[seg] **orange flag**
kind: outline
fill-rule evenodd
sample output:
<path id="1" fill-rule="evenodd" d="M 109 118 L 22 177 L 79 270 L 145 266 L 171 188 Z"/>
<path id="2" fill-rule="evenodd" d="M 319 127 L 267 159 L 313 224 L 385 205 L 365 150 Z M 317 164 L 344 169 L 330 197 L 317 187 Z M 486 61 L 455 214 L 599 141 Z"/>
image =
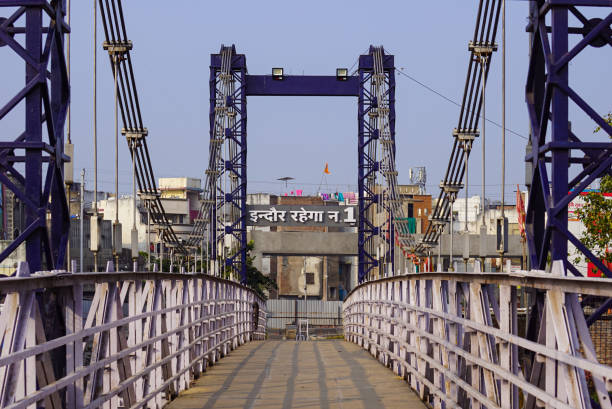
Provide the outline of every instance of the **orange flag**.
<path id="1" fill-rule="evenodd" d="M 324 173 L 326 174 L 330 174 L 329 167 L 328 168 L 328 163 L 326 163 L 325 166 Z"/>

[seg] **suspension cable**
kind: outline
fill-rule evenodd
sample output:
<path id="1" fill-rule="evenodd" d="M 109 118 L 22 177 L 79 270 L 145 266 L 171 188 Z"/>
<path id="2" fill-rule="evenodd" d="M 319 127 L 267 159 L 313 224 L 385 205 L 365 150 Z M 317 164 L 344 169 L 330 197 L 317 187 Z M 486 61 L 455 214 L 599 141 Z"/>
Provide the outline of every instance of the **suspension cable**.
<path id="1" fill-rule="evenodd" d="M 133 44 L 127 39 L 127 35 L 121 0 L 99 0 L 100 13 L 105 35 L 105 48 L 109 51 L 110 67 L 114 67 L 113 54 L 119 48 L 125 48 L 121 52 L 123 57 L 118 60 L 116 73 L 118 85 L 117 93 L 119 110 L 123 125 L 122 133 L 126 136 L 131 153 L 136 164 L 136 180 L 140 192 L 149 204 L 151 219 L 158 227 L 158 233 L 161 240 L 176 249 L 177 253 L 184 254 L 186 250 L 172 227 L 159 196 L 147 142 L 148 129 L 143 126 L 142 115 L 137 91 L 133 66 L 130 51 Z M 134 150 L 130 139 L 139 141 Z"/>
<path id="2" fill-rule="evenodd" d="M 483 106 L 483 95 L 480 91 L 488 76 L 492 54 L 496 49 L 495 41 L 501 8 L 501 0 L 487 0 L 485 5 L 484 0 L 480 0 L 473 38 L 469 46 L 470 51 L 467 75 L 458 123 L 454 132 L 454 140 L 449 161 L 442 185 L 460 185 L 466 172 L 468 154 L 461 148 L 465 146 L 461 137 L 478 136 L 478 126 Z M 439 221 L 447 220 L 451 211 L 451 195 L 441 187 L 436 204 L 431 214 L 432 224 L 430 222 L 423 238 L 416 248 L 416 252 L 420 254 L 426 253 L 427 249 L 438 243 L 442 233 L 439 227 Z M 488 54 L 487 64 L 479 64 L 479 58 L 484 53 Z"/>

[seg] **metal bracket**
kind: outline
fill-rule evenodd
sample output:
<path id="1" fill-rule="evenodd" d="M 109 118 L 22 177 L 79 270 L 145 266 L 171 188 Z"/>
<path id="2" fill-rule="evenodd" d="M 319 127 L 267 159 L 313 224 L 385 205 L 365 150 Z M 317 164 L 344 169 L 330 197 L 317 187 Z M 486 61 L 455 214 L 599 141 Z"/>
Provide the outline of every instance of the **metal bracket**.
<path id="1" fill-rule="evenodd" d="M 121 54 L 121 55 L 126 53 L 131 50 L 132 50 L 133 46 L 132 47 L 132 42 L 128 40 L 129 41 L 103 41 L 103 49 L 108 51 L 109 55 Z"/>
<path id="2" fill-rule="evenodd" d="M 429 219 L 431 224 L 434 225 L 435 228 L 440 229 L 442 230 L 446 225 L 448 223 L 448 219 L 444 218 L 435 217 L 430 217 Z"/>
<path id="3" fill-rule="evenodd" d="M 125 137 L 129 145 L 134 148 L 141 146 L 141 140 L 148 136 L 148 128 L 136 129 L 128 129 L 124 128 L 120 131 Z"/>
<path id="4" fill-rule="evenodd" d="M 455 128 L 453 131 L 453 137 L 459 138 L 457 139 L 462 142 L 467 141 L 474 141 L 474 139 L 479 137 L 480 134 L 478 129 L 459 129 Z"/>
<path id="5" fill-rule="evenodd" d="M 455 128 L 453 131 L 453 137 L 457 138 L 460 143 L 460 148 L 468 153 L 471 151 L 474 140 L 479 137 L 479 131 L 476 129 L 459 129 Z"/>
<path id="6" fill-rule="evenodd" d="M 440 187 L 449 197 L 449 199 L 453 204 L 456 199 L 458 193 L 464 186 L 463 184 L 459 183 L 446 183 L 442 182 L 440 183 Z"/>
<path id="7" fill-rule="evenodd" d="M 160 197 L 160 193 L 158 192 L 151 192 L 147 191 L 147 192 L 138 191 L 137 195 L 139 196 L 142 201 L 149 202 L 154 201 Z"/>
<path id="8" fill-rule="evenodd" d="M 468 50 L 479 56 L 489 56 L 495 51 L 497 51 L 498 47 L 496 43 L 486 42 L 476 42 L 470 41 L 468 46 Z"/>

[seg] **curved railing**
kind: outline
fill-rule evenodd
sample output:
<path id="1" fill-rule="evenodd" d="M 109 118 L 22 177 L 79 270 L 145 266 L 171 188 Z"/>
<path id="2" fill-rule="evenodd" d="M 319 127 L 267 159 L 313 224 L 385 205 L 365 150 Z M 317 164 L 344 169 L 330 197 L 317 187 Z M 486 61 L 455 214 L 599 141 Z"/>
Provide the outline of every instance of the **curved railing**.
<path id="1" fill-rule="evenodd" d="M 113 272 L 72 274 L 60 272 L 29 274 L 25 262 L 18 269 L 18 277 L 0 279 L 0 294 L 2 298 L 0 325 L 2 352 L 0 359 L 0 407 L 29 408 L 44 403 L 45 408 L 152 407 L 161 408 L 211 365 L 237 347 L 251 340 L 265 338 L 266 319 L 265 304 L 252 290 L 237 283 L 200 274 L 144 273 Z"/>
<path id="2" fill-rule="evenodd" d="M 344 304 L 344 326 L 346 339 L 361 346 L 396 373 L 404 378 L 421 398 L 435 407 L 474 408 L 478 407 L 497 408 L 588 408 L 595 407 L 610 408 L 610 394 L 612 387 L 612 364 L 598 361 L 599 352 L 592 342 L 583 305 L 590 296 L 612 297 L 612 280 L 606 279 L 569 277 L 537 271 L 510 273 L 477 273 L 425 273 L 392 277 L 362 284 L 350 293 Z M 610 348 L 609 340 L 603 341 L 603 348 Z M 525 310 L 525 304 L 535 306 Z M 557 265 L 552 271 L 560 271 Z"/>

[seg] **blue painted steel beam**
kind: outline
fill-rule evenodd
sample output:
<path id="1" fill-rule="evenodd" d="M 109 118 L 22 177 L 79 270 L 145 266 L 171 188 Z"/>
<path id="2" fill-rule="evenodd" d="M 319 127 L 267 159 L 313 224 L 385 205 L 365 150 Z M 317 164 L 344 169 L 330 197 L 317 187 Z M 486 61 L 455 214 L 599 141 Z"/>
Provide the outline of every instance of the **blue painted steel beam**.
<path id="1" fill-rule="evenodd" d="M 232 69 L 239 69 L 246 68 L 246 56 L 243 54 L 236 54 L 235 46 L 233 44 L 231 47 L 233 52 L 232 57 Z M 211 63 L 210 68 L 220 69 L 222 65 L 221 56 L 220 54 L 211 54 Z"/>
<path id="2" fill-rule="evenodd" d="M 336 76 L 312 76 L 284 75 L 282 79 L 275 79 L 270 75 L 246 75 L 247 96 L 351 96 L 358 97 L 359 93 L 359 80 L 357 76 L 350 76 L 343 80 L 338 79 Z"/>
<path id="3" fill-rule="evenodd" d="M 13 110 L 21 101 L 25 101 L 25 131 L 12 141 L 4 141 L 0 146 L 0 181 L 25 204 L 25 216 L 26 226 L 20 234 L 0 255 L 0 262 L 8 257 L 20 244 L 25 243 L 27 260 L 31 271 L 46 269 L 60 269 L 65 267 L 65 254 L 69 232 L 69 212 L 64 188 L 63 167 L 68 158 L 64 154 L 64 127 L 69 101 L 69 87 L 64 50 L 64 35 L 70 30 L 64 21 L 66 10 L 65 0 L 55 1 L 0 1 L 0 11 L 9 6 L 23 7 L 13 12 L 7 21 L 15 22 L 21 18 L 25 18 L 25 48 L 13 38 L 17 33 L 11 33 L 5 29 L 0 29 L 0 40 L 25 62 L 25 87 L 0 108 L 0 119 Z M 16 162 L 24 162 L 24 172 L 15 167 Z M 43 141 L 43 125 L 48 136 L 48 142 Z M 42 26 L 48 20 L 42 18 L 45 13 L 49 17 L 47 27 Z M 15 155 L 16 150 L 25 151 L 23 155 Z"/>
<path id="4" fill-rule="evenodd" d="M 221 178 L 230 176 L 238 182 L 236 188 L 227 187 L 222 183 L 220 188 L 216 187 L 216 182 L 212 187 L 212 198 L 216 201 L 211 210 L 211 224 L 210 233 L 211 259 L 218 260 L 217 248 L 222 244 L 224 245 L 226 236 L 232 236 L 238 244 L 231 254 L 225 260 L 225 264 L 221 269 L 229 268 L 237 275 L 241 277 L 241 283 L 247 283 L 247 229 L 246 225 L 247 215 L 246 205 L 247 195 L 247 104 L 246 81 L 247 74 L 246 59 L 243 54 L 236 54 L 235 45 L 229 47 L 222 47 L 220 54 L 211 54 L 210 79 L 210 134 L 211 140 L 215 138 L 215 110 L 218 99 L 217 95 L 223 94 L 220 89 L 221 61 L 221 53 L 225 50 L 231 49 L 231 62 L 230 69 L 235 86 L 234 91 L 225 102 L 228 108 L 231 107 L 236 116 L 233 126 L 225 129 L 224 144 L 235 143 L 236 151 L 223 147 L 232 151 L 231 156 L 223 162 L 219 161 L 213 165 Z M 229 224 L 222 227 L 216 225 L 218 217 L 223 213 L 224 206 L 228 206 L 237 210 L 237 219 L 229 220 Z"/>
<path id="5" fill-rule="evenodd" d="M 553 114 L 552 123 L 552 143 L 560 144 L 567 143 L 569 139 L 568 115 L 569 103 L 567 94 L 562 91 L 561 87 L 555 87 L 552 92 L 552 101 L 551 106 Z M 569 151 L 565 149 L 557 149 L 552 151 L 552 207 L 568 194 L 568 165 Z M 562 58 L 568 51 L 568 8 L 552 8 L 552 24 L 553 28 L 552 39 L 552 60 L 556 61 Z M 553 231 L 551 241 L 551 254 L 552 260 L 567 260 L 567 240 L 561 232 Z M 558 84 L 568 86 L 568 67 L 564 66 L 558 71 L 556 80 Z M 567 207 L 565 206 L 555 217 L 555 221 L 567 230 L 568 223 L 567 216 Z"/>
<path id="6" fill-rule="evenodd" d="M 369 54 L 361 55 L 359 58 L 359 64 L 358 62 L 359 69 L 366 70 L 374 70 L 374 61 L 372 51 L 372 46 L 370 46 Z M 394 55 L 385 54 L 383 57 L 383 70 L 395 70 L 394 59 Z"/>
<path id="7" fill-rule="evenodd" d="M 593 127 L 600 126 L 604 132 L 612 136 L 612 128 L 572 87 L 569 80 L 569 63 L 591 45 L 599 47 L 594 41 L 606 33 L 612 18 L 611 2 L 570 0 L 546 2 L 542 0 L 531 1 L 531 18 L 529 29 L 532 33 L 531 55 L 526 88 L 526 98 L 532 131 L 531 140 L 531 151 L 524 160 L 531 162 L 533 170 L 526 221 L 526 232 L 532 268 L 545 269 L 550 254 L 552 260 L 563 260 L 567 269 L 574 274 L 580 274 L 568 259 L 568 241 L 572 243 L 580 252 L 608 277 L 612 278 L 612 271 L 568 230 L 567 205 L 594 180 L 606 174 L 612 173 L 612 144 L 582 140 L 570 130 L 570 101 L 594 121 Z M 593 10 L 602 13 L 603 21 L 570 46 L 569 36 L 574 34 L 568 22 L 570 13 L 580 20 L 586 19 L 578 7 L 586 6 L 607 7 Z M 570 179 L 569 166 L 573 163 L 581 163 L 582 171 Z M 610 48 L 604 46 L 602 53 Z"/>
<path id="8" fill-rule="evenodd" d="M 374 67 L 374 48 L 370 47 L 369 55 L 359 56 L 359 76 L 348 76 L 344 81 L 334 76 L 306 76 L 284 75 L 282 79 L 275 79 L 270 75 L 246 75 L 246 55 L 236 53 L 235 47 L 231 45 L 231 68 L 236 84 L 236 94 L 229 98 L 239 116 L 233 129 L 228 129 L 224 137 L 226 141 L 230 139 L 237 143 L 238 149 L 234 156 L 222 164 L 210 164 L 209 169 L 215 169 L 216 174 L 221 175 L 225 172 L 231 172 L 239 181 L 238 188 L 226 192 L 211 184 L 212 197 L 217 204 L 211 206 L 209 222 L 213 223 L 208 232 L 212 260 L 218 260 L 217 244 L 224 242 L 225 235 L 231 235 L 237 239 L 241 248 L 227 258 L 226 265 L 246 278 L 246 201 L 247 173 L 246 156 L 247 149 L 246 134 L 246 96 L 345 96 L 358 97 L 358 141 L 359 231 L 359 280 L 363 281 L 371 270 L 379 265 L 375 244 L 376 238 L 381 232 L 387 237 L 389 252 L 383 256 L 393 264 L 394 258 L 394 227 L 376 226 L 372 217 L 372 208 L 380 205 L 380 194 L 371 184 L 371 178 L 381 171 L 379 162 L 368 153 L 368 147 L 379 142 L 378 130 L 370 124 L 370 111 L 379 105 L 371 90 Z M 215 106 L 219 93 L 219 77 L 222 66 L 222 53 L 211 55 L 210 72 L 210 119 L 211 141 L 215 138 Z M 388 86 L 389 125 L 392 139 L 395 139 L 395 101 L 394 56 L 382 54 L 383 68 Z M 241 216 L 223 229 L 215 225 L 219 211 L 227 205 L 237 208 Z"/>
<path id="9" fill-rule="evenodd" d="M 374 71 L 374 47 L 371 46 L 368 55 L 359 56 L 358 76 L 359 81 L 358 116 L 358 257 L 358 281 L 362 282 L 367 279 L 370 272 L 378 266 L 380 275 L 384 275 L 382 271 L 386 266 L 380 265 L 379 260 L 384 255 L 378 255 L 376 251 L 376 238 L 382 231 L 382 235 L 387 241 L 389 251 L 383 257 L 390 262 L 394 270 L 394 227 L 375 226 L 374 214 L 382 209 L 373 210 L 379 206 L 381 192 L 376 190 L 375 186 L 371 186 L 371 180 L 380 170 L 380 162 L 369 154 L 368 148 L 373 144 L 377 144 L 380 136 L 378 129 L 371 127 L 369 113 L 374 107 L 378 107 L 377 97 L 371 92 L 371 88 Z M 392 140 L 395 141 L 395 77 L 394 56 L 383 54 L 383 68 L 388 86 L 389 126 Z M 387 206 L 386 210 L 391 214 L 391 209 Z"/>

